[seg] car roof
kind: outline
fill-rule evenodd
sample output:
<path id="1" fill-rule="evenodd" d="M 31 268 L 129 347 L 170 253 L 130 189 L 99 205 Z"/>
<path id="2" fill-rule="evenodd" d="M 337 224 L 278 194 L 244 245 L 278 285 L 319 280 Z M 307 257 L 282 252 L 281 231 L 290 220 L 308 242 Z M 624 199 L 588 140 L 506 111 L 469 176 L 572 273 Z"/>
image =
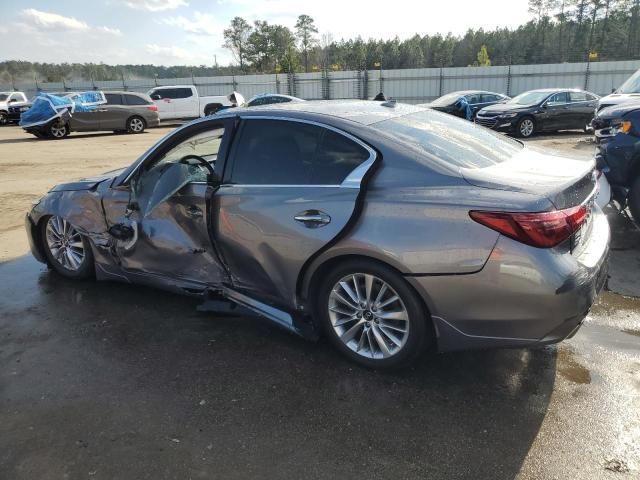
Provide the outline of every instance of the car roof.
<path id="1" fill-rule="evenodd" d="M 123 94 L 134 95 L 143 97 L 147 98 L 147 95 L 143 93 L 131 91 L 126 91 L 106 90 L 102 90 L 104 94 Z"/>
<path id="2" fill-rule="evenodd" d="M 535 89 L 524 92 L 522 93 L 537 92 L 545 93 L 562 92 L 579 92 L 586 91 L 581 89 L 575 88 L 544 88 L 542 89 Z"/>
<path id="3" fill-rule="evenodd" d="M 422 107 L 390 101 L 385 102 L 361 100 L 326 100 L 318 101 L 295 102 L 267 105 L 256 108 L 246 108 L 242 107 L 224 110 L 215 115 L 219 118 L 238 115 L 265 116 L 273 115 L 278 117 L 295 116 L 302 116 L 308 114 L 325 115 L 356 122 L 364 125 L 368 125 L 382 121 L 426 110 Z"/>

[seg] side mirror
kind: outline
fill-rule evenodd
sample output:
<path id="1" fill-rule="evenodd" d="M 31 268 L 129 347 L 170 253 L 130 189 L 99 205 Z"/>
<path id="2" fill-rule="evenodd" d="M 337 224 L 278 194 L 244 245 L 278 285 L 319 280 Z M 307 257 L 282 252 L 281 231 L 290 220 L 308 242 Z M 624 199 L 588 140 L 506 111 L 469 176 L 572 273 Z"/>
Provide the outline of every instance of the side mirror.
<path id="1" fill-rule="evenodd" d="M 160 100 L 163 98 L 158 94 L 154 94 L 149 97 L 153 100 Z"/>

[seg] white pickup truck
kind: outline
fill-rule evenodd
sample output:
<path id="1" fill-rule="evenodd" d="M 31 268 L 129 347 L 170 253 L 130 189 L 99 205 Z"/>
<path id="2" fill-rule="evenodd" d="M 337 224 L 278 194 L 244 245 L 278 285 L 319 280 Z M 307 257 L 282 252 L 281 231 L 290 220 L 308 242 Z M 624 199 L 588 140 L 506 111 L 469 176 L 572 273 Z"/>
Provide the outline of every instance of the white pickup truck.
<path id="1" fill-rule="evenodd" d="M 23 92 L 11 91 L 6 92 L 0 92 L 0 125 L 5 125 L 9 120 L 9 106 L 25 103 L 27 102 L 27 97 Z"/>
<path id="2" fill-rule="evenodd" d="M 147 93 L 158 107 L 158 111 L 161 120 L 196 118 L 209 115 L 214 113 L 223 106 L 231 106 L 232 104 L 227 96 L 200 96 L 195 86 L 184 85 L 186 86 L 158 86 L 148 91 Z"/>

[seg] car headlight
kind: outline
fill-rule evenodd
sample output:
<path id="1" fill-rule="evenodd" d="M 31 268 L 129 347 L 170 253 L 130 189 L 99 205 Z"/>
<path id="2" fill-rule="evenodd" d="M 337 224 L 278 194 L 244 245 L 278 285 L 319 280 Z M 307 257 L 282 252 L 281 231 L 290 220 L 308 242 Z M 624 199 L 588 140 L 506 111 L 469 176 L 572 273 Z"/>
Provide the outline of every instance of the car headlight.
<path id="1" fill-rule="evenodd" d="M 514 118 L 519 114 L 515 113 L 506 113 L 499 116 L 502 118 Z"/>
<path id="2" fill-rule="evenodd" d="M 632 126 L 632 122 L 628 120 L 627 121 L 623 121 L 617 124 L 612 126 L 610 130 L 611 134 L 614 135 L 619 134 L 617 133 L 628 134 L 630 131 Z"/>

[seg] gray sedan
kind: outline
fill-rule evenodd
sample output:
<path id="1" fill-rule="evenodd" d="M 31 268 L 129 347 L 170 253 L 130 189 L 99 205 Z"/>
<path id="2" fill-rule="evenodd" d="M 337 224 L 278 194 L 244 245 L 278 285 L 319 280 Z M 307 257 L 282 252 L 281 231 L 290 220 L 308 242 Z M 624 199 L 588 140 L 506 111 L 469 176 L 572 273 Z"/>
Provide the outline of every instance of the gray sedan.
<path id="1" fill-rule="evenodd" d="M 605 281 L 610 227 L 594 200 L 597 188 L 592 164 L 542 154 L 480 126 L 431 110 L 388 102 L 341 101 L 292 103 L 257 109 L 235 109 L 195 121 L 171 133 L 124 170 L 55 187 L 27 213 L 26 226 L 34 256 L 64 276 L 151 285 L 184 294 L 240 304 L 303 337 L 315 340 L 322 333 L 346 356 L 366 366 L 389 367 L 405 364 L 432 346 L 441 351 L 490 347 L 545 345 L 560 341 L 576 332 Z"/>

